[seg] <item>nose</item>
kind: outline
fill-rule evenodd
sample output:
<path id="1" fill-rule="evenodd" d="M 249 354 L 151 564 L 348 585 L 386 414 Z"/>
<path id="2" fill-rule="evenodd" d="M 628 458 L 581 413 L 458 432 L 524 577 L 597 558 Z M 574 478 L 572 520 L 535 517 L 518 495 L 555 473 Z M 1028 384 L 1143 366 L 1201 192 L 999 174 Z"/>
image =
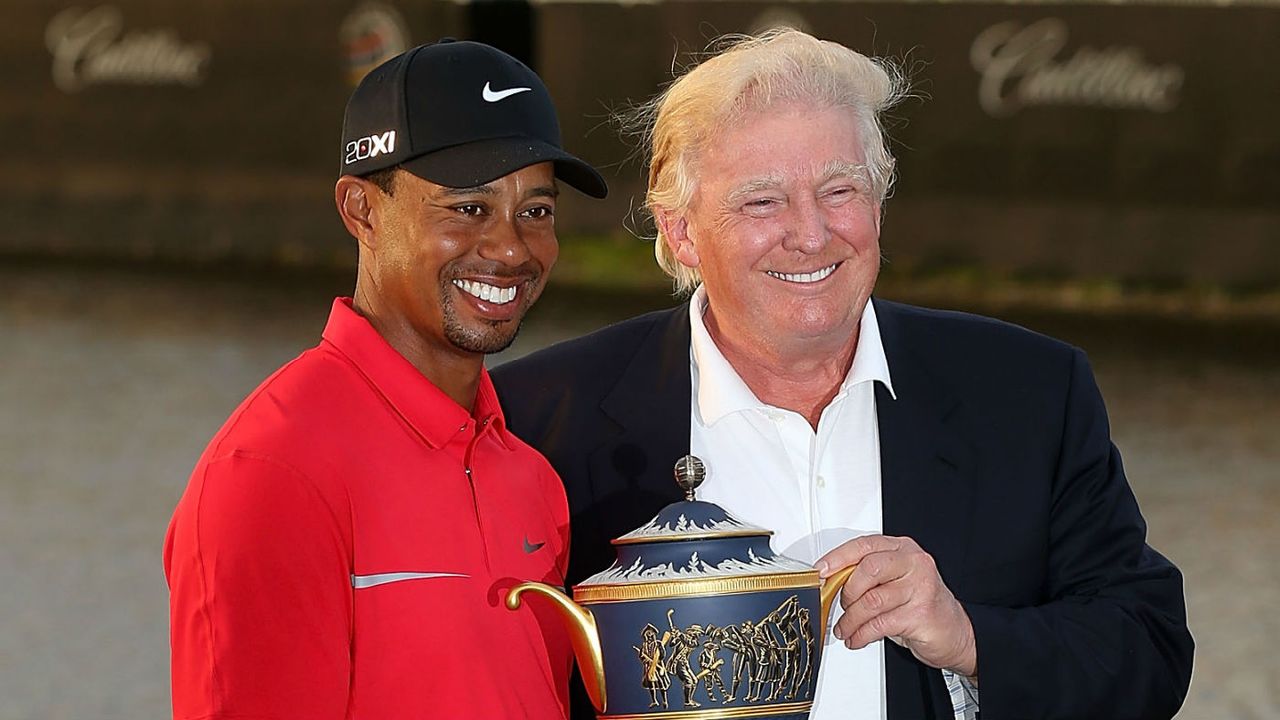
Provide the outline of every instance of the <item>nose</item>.
<path id="1" fill-rule="evenodd" d="M 532 257 L 530 249 L 523 235 L 515 217 L 495 217 L 482 237 L 478 250 L 481 257 L 508 266 L 515 267 L 524 264 Z"/>
<path id="2" fill-rule="evenodd" d="M 831 234 L 826 215 L 816 198 L 803 198 L 791 204 L 792 219 L 782 243 L 785 250 L 798 251 L 807 254 L 815 254 L 822 251 L 830 240 Z"/>

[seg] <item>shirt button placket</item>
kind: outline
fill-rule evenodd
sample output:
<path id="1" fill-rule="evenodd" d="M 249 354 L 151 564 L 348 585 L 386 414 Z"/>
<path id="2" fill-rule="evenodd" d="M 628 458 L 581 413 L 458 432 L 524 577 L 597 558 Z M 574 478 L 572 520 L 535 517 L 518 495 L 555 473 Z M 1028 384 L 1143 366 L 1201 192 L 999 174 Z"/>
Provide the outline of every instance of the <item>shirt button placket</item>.
<path id="1" fill-rule="evenodd" d="M 464 458 L 464 472 L 467 479 L 472 498 L 476 526 L 481 538 L 481 546 L 486 567 L 490 567 L 491 559 L 485 531 L 485 514 L 482 510 L 481 491 L 477 486 L 473 465 L 473 460 L 480 433 L 475 431 L 469 439 Z M 463 425 L 462 429 L 466 431 L 471 425 L 471 421 Z"/>

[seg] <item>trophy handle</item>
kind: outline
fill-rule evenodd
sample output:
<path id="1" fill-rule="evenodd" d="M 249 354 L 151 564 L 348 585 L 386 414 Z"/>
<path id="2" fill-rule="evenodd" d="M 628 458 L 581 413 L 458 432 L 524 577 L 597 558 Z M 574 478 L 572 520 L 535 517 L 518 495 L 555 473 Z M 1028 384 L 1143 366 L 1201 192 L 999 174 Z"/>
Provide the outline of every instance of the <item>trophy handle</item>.
<path id="1" fill-rule="evenodd" d="M 522 582 L 511 589 L 507 594 L 506 605 L 511 611 L 521 607 L 521 593 L 530 592 L 546 597 L 560 614 L 570 635 L 572 648 L 579 665 L 588 694 L 598 712 L 604 713 L 606 704 L 605 682 L 602 650 L 596 622 L 591 612 L 573 601 L 557 588 L 538 582 Z"/>
<path id="2" fill-rule="evenodd" d="M 821 637 L 825 637 L 831 606 L 842 588 L 858 565 L 852 565 L 842 569 L 827 577 L 820 588 L 821 616 Z"/>

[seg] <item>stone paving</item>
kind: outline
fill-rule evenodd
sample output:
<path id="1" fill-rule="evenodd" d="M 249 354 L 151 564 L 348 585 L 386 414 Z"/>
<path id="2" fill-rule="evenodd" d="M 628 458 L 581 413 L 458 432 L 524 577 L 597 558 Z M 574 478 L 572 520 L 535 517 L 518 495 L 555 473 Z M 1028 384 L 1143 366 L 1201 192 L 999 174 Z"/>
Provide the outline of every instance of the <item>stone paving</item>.
<path id="1" fill-rule="evenodd" d="M 333 295 L 348 291 L 347 279 L 284 280 L 265 275 L 169 277 L 125 270 L 99 271 L 29 268 L 0 268 L 0 338 L 0 594 L 0 720 L 130 720 L 168 716 L 167 605 L 159 552 L 167 520 L 202 446 L 240 399 L 279 364 L 316 341 Z M 1280 325 L 1211 325 L 1123 318 L 1021 313 L 1007 317 L 1088 349 L 1111 411 L 1116 442 L 1149 522 L 1151 542 L 1184 569 L 1198 654 L 1192 690 L 1180 719 L 1247 720 L 1280 717 L 1280 611 L 1280 439 Z M 664 298 L 603 299 L 557 288 L 539 305 L 509 357 L 641 309 L 660 306 Z"/>

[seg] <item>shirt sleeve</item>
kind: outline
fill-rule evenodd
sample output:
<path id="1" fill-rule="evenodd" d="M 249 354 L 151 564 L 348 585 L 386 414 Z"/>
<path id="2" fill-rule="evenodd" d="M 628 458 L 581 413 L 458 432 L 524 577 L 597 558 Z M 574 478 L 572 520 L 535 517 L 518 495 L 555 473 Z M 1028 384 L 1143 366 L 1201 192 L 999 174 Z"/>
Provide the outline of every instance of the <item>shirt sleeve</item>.
<path id="1" fill-rule="evenodd" d="M 980 720 L 979 697 L 979 692 L 977 687 L 970 678 L 944 669 L 942 674 L 952 705 L 954 720 Z"/>
<path id="2" fill-rule="evenodd" d="M 271 458 L 238 451 L 199 465 L 169 527 L 164 560 L 170 594 L 173 707 L 175 718 L 313 718 L 319 720 L 345 718 L 350 687 L 352 614 L 349 537 L 339 514 L 306 476 Z"/>

